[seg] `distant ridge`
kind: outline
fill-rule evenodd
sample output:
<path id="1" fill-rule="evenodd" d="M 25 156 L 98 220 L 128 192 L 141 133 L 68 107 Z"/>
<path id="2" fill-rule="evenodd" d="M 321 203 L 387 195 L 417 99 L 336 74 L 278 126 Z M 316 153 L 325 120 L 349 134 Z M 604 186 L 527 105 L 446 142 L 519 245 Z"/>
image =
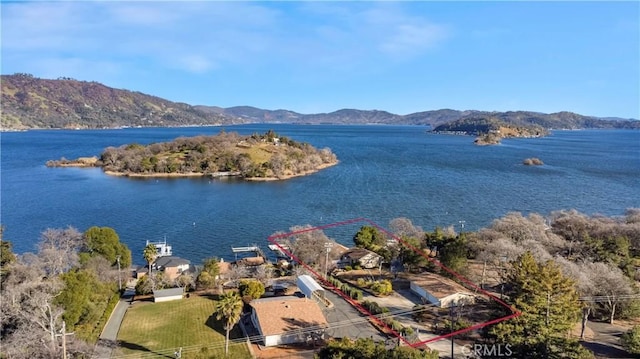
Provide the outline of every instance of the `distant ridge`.
<path id="1" fill-rule="evenodd" d="M 343 109 L 328 113 L 302 114 L 284 109 L 267 110 L 249 106 L 240 106 L 225 108 L 214 106 L 192 105 L 174 102 L 154 96 L 132 91 L 111 88 L 97 82 L 80 81 L 68 78 L 50 79 L 40 79 L 28 74 L 0 75 L 2 100 L 1 125 L 3 130 L 12 130 L 43 128 L 82 128 L 155 127 L 220 125 L 250 123 L 335 124 L 383 124 L 428 125 L 434 128 L 458 120 L 483 120 L 496 119 L 515 126 L 535 125 L 547 129 L 622 128 L 640 128 L 640 121 L 629 119 L 592 117 L 569 112 L 561 112 L 549 114 L 526 111 L 493 112 L 472 110 L 462 111 L 450 109 L 431 110 L 404 115 L 399 115 L 379 110 Z"/>
<path id="2" fill-rule="evenodd" d="M 1 123 L 3 129 L 60 128 L 82 128 L 152 127 L 228 124 L 242 122 L 236 118 L 215 112 L 203 112 L 188 104 L 172 102 L 158 97 L 136 92 L 111 88 L 96 82 L 79 81 L 67 78 L 53 80 L 36 78 L 28 74 L 1 75 L 2 104 Z"/>

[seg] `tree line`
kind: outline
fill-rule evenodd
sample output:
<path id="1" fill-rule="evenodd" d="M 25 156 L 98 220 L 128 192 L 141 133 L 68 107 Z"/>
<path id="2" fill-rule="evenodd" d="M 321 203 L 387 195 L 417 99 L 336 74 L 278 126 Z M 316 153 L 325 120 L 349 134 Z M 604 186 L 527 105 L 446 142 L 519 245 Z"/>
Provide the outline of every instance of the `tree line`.
<path id="1" fill-rule="evenodd" d="M 60 333 L 64 322 L 67 333 L 75 333 L 66 337 L 68 356 L 81 357 L 91 354 L 95 342 L 120 296 L 118 262 L 121 268 L 128 268 L 131 263 L 131 253 L 125 244 L 121 243 L 116 232 L 109 227 L 93 227 L 82 233 L 70 227 L 65 229 L 49 229 L 43 232 L 35 253 L 13 254 L 10 242 L 0 238 L 2 253 L 0 292 L 0 325 L 1 358 L 57 358 L 62 356 Z M 122 278 L 129 277 L 125 272 Z"/>
<path id="2" fill-rule="evenodd" d="M 406 270 L 418 273 L 425 270 L 449 276 L 449 272 L 434 264 L 435 260 L 456 272 L 469 276 L 485 289 L 498 291 L 523 315 L 491 327 L 484 332 L 485 340 L 512 344 L 514 352 L 534 358 L 564 357 L 587 358 L 592 356 L 574 340 L 566 338 L 569 330 L 582 320 L 583 334 L 587 318 L 612 322 L 616 319 L 637 318 L 640 314 L 640 302 L 634 295 L 638 294 L 637 281 L 640 277 L 637 269 L 640 265 L 640 209 L 629 209 L 622 217 L 589 216 L 574 210 L 552 212 L 547 218 L 535 213 L 525 215 L 514 212 L 493 221 L 491 225 L 476 232 L 456 232 L 454 227 L 437 228 L 432 232 L 426 232 L 406 218 L 396 218 L 389 223 L 390 233 L 365 225 L 354 237 L 354 244 L 378 253 L 390 264 L 397 260 Z M 491 278 L 498 284 L 492 288 L 486 286 L 486 269 L 481 274 L 468 270 L 471 260 L 492 268 L 499 278 Z M 640 329 L 624 335 L 628 348 L 640 347 Z M 402 243 L 399 247 L 387 245 L 390 234 Z"/>

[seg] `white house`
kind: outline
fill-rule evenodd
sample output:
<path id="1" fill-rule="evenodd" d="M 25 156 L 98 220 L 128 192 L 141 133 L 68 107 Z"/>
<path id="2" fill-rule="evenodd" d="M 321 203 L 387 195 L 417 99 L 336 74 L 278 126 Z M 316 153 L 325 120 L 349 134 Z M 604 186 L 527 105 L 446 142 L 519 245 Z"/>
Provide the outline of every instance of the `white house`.
<path id="1" fill-rule="evenodd" d="M 464 304 L 471 304 L 475 302 L 475 295 L 461 285 L 447 278 L 431 273 L 426 272 L 419 274 L 410 276 L 410 289 L 419 296 L 426 302 L 430 303 L 438 307 L 445 308 L 452 306 L 458 306 Z"/>
<path id="2" fill-rule="evenodd" d="M 154 302 L 158 303 L 159 302 L 164 302 L 169 301 L 178 300 L 183 298 L 184 289 L 180 287 L 176 288 L 173 288 L 157 290 L 153 291 L 154 298 Z"/>
<path id="3" fill-rule="evenodd" d="M 251 320 L 253 325 L 259 333 L 262 342 L 264 346 L 272 346 L 296 343 L 305 342 L 314 336 L 320 335 L 327 326 L 327 321 L 322 311 L 319 306 L 314 300 L 292 296 L 282 296 L 280 297 L 263 298 L 254 300 L 250 302 L 251 309 Z"/>
<path id="4" fill-rule="evenodd" d="M 363 268 L 369 269 L 376 268 L 383 262 L 383 257 L 369 250 L 362 248 L 357 247 L 348 250 L 341 255 L 338 265 L 341 267 L 359 265 Z"/>

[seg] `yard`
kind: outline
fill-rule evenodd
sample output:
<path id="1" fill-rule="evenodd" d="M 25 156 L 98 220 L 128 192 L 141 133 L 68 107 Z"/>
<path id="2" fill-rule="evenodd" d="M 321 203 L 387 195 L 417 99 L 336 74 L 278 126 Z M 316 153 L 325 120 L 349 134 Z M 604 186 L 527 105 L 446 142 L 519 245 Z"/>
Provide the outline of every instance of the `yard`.
<path id="1" fill-rule="evenodd" d="M 182 346 L 182 359 L 199 358 L 224 357 L 225 332 L 222 323 L 216 320 L 213 315 L 215 300 L 206 297 L 192 296 L 181 300 L 163 303 L 141 302 L 134 303 L 127 311 L 117 337 L 120 347 L 117 354 L 112 357 L 141 358 L 149 358 L 156 357 L 175 358 L 174 353 Z M 233 339 L 242 337 L 240 328 L 236 325 L 230 335 L 229 358 L 252 358 L 245 341 L 235 344 Z"/>

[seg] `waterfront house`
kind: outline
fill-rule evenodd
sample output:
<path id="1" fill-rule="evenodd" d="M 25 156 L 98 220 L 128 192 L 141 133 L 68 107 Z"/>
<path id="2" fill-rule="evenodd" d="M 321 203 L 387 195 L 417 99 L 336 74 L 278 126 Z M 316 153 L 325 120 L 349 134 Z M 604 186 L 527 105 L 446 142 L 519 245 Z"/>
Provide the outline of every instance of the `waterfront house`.
<path id="1" fill-rule="evenodd" d="M 344 268 L 346 266 L 353 266 L 358 265 L 362 267 L 367 269 L 376 268 L 380 266 L 383 260 L 383 257 L 369 250 L 362 248 L 356 247 L 348 250 L 341 255 L 338 265 L 340 268 Z"/>
<path id="2" fill-rule="evenodd" d="M 157 258 L 153 265 L 153 269 L 164 272 L 171 280 L 175 279 L 183 273 L 189 271 L 191 267 L 189 260 L 174 256 L 166 256 Z"/>

